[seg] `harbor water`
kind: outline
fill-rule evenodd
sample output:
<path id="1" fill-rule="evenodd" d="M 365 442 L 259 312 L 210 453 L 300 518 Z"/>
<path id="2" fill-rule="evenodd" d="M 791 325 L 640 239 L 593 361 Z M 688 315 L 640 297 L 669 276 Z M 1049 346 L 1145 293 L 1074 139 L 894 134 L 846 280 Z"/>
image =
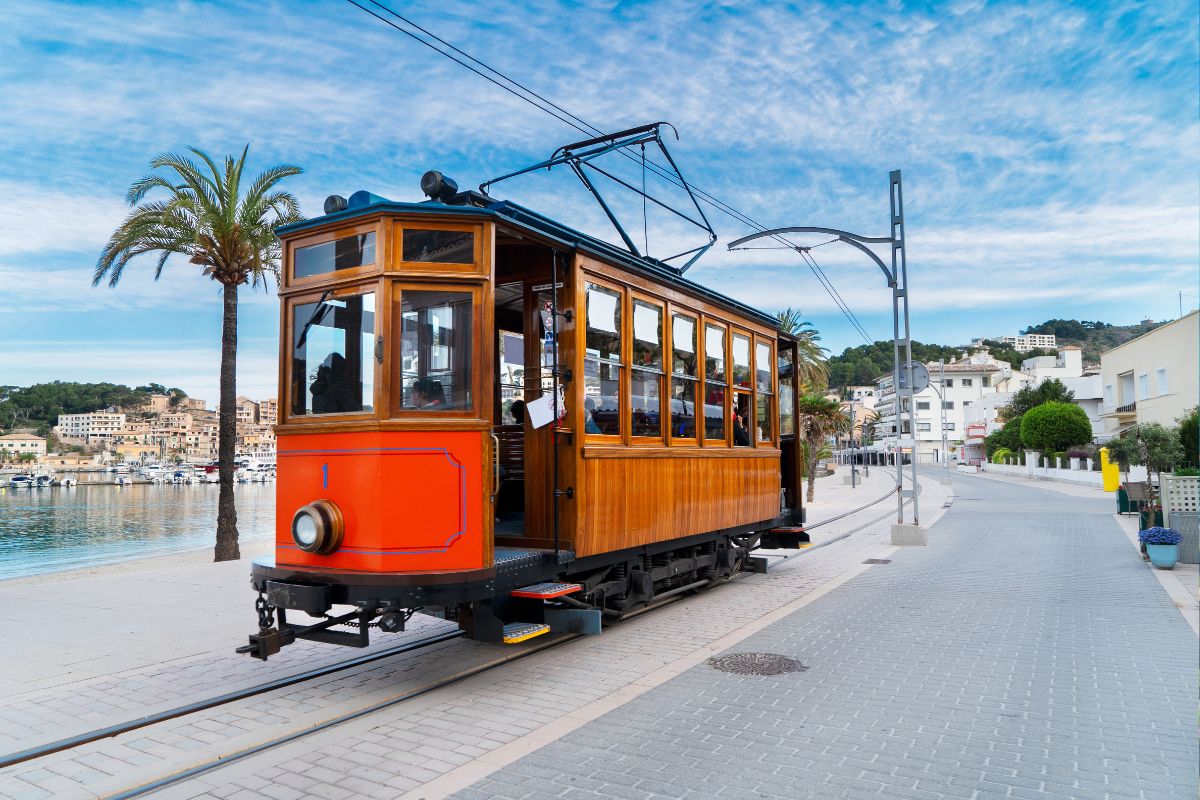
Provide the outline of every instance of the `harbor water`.
<path id="1" fill-rule="evenodd" d="M 210 484 L 142 484 L 130 486 L 96 485 L 34 489 L 6 489 L 0 492 L 0 580 L 123 562 L 128 560 L 212 547 L 215 539 L 218 486 Z M 239 535 L 242 541 L 270 539 L 273 535 L 275 484 L 248 483 L 235 485 Z"/>

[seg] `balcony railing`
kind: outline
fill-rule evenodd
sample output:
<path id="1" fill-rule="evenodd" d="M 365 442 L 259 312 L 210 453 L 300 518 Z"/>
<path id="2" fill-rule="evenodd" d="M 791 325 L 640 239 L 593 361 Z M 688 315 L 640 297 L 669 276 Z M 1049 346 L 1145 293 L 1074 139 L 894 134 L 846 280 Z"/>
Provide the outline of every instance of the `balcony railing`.
<path id="1" fill-rule="evenodd" d="M 1134 402 L 1119 406 L 1115 409 L 1115 413 L 1122 414 L 1135 413 L 1137 404 L 1135 400 Z"/>

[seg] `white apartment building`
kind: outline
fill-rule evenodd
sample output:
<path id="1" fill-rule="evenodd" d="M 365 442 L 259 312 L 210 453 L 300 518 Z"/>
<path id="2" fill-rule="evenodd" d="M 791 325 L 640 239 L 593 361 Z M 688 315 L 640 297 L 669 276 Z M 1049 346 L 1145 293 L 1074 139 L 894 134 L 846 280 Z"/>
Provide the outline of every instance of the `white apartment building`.
<path id="1" fill-rule="evenodd" d="M 876 410 L 881 417 L 876 429 L 877 440 L 886 448 L 896 447 L 899 439 L 914 439 L 919 462 L 937 462 L 941 459 L 943 411 L 947 445 L 953 453 L 964 440 L 968 416 L 974 406 L 993 394 L 995 381 L 1000 377 L 1007 377 L 1012 372 L 1010 364 L 995 361 L 988 353 L 977 353 L 941 366 L 937 362 L 927 364 L 932 386 L 914 395 L 916 432 L 909 430 L 906 401 L 901 403 L 902 423 L 897 434 L 894 393 L 891 373 L 879 378 Z"/>
<path id="2" fill-rule="evenodd" d="M 106 441 L 120 434 L 126 423 L 126 414 L 107 410 L 82 414 L 64 414 L 59 417 L 57 427 L 58 434 L 61 438 L 78 440 L 85 444 L 90 444 Z"/>
<path id="3" fill-rule="evenodd" d="M 1024 334 L 1022 335 L 1000 337 L 998 341 L 1011 346 L 1019 352 L 1026 352 L 1033 349 L 1053 349 L 1057 348 L 1055 335 L 1037 334 Z"/>
<path id="4" fill-rule="evenodd" d="M 40 458 L 46 454 L 46 439 L 32 434 L 20 433 L 0 436 L 0 451 L 6 451 L 13 457 L 28 453 L 32 453 Z"/>
<path id="5" fill-rule="evenodd" d="M 1075 378 L 1083 375 L 1082 349 L 1072 345 L 1061 348 L 1057 354 L 1052 356 L 1040 356 L 1026 359 L 1022 361 L 1021 371 L 1033 377 L 1035 385 L 1049 378 Z"/>
<path id="6" fill-rule="evenodd" d="M 1110 438 L 1135 424 L 1154 422 L 1169 426 L 1175 425 L 1178 418 L 1200 404 L 1200 374 L 1198 353 L 1200 336 L 1200 311 L 1192 312 L 1108 351 L 1101 356 L 1101 375 L 1103 402 L 1104 437 Z"/>

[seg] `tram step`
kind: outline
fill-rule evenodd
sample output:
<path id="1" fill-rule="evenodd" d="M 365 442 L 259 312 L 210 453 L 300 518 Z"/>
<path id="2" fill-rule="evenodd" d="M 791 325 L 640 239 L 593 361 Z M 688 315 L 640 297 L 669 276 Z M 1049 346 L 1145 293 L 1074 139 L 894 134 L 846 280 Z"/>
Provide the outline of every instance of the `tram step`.
<path id="1" fill-rule="evenodd" d="M 541 623 L 527 623 L 517 622 L 504 625 L 503 630 L 503 643 L 508 644 L 516 644 L 546 633 L 550 632 L 550 625 Z"/>
<path id="2" fill-rule="evenodd" d="M 571 583 L 543 582 L 515 589 L 509 593 L 513 597 L 540 599 L 550 599 L 560 597 L 580 591 L 583 587 L 579 584 Z"/>

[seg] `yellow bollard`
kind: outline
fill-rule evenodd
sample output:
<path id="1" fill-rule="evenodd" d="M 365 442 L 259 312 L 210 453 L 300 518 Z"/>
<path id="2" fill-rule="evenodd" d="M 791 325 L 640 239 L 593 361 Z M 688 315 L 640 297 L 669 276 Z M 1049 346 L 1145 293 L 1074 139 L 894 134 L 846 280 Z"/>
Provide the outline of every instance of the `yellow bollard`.
<path id="1" fill-rule="evenodd" d="M 1107 492 L 1114 492 L 1118 490 L 1120 478 L 1118 465 L 1109 461 L 1108 448 L 1100 448 L 1099 452 L 1101 461 L 1101 469 L 1103 481 L 1103 489 Z"/>

